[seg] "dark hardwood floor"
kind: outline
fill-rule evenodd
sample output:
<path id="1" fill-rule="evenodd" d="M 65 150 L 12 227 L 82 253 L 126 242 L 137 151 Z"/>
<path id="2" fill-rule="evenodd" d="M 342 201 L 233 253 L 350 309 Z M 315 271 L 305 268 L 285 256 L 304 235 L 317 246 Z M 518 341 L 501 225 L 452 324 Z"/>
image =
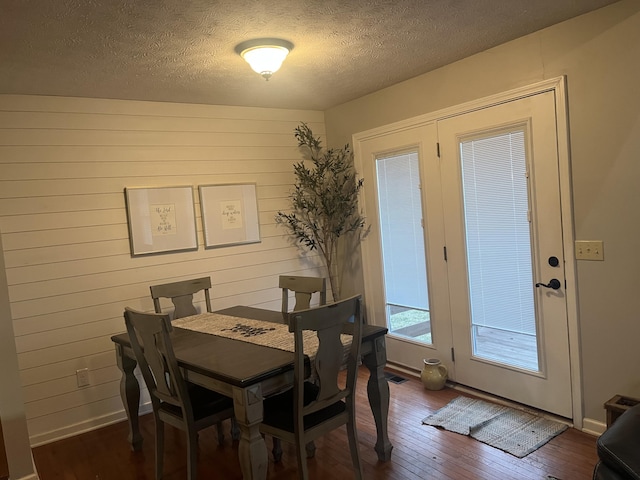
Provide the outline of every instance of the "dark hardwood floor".
<path id="1" fill-rule="evenodd" d="M 594 437 L 573 429 L 567 430 L 536 451 L 520 459 L 465 436 L 420 424 L 423 418 L 463 393 L 449 388 L 434 392 L 425 390 L 419 379 L 402 375 L 409 380 L 399 384 L 390 383 L 391 399 L 389 418 L 389 435 L 394 447 L 391 461 L 379 462 L 373 448 L 375 441 L 375 427 L 366 396 L 367 371 L 363 366 L 359 375 L 358 393 L 359 398 L 358 427 L 361 457 L 365 479 L 411 480 L 416 479 L 451 480 L 546 480 L 549 475 L 564 480 L 590 479 L 597 458 Z M 145 442 L 141 452 L 132 452 L 127 442 L 127 424 L 123 422 L 94 431 L 35 448 L 33 453 L 40 480 L 150 480 L 154 478 L 154 431 L 152 415 L 146 415 L 140 420 Z M 232 443 L 228 433 L 224 445 L 218 446 L 214 428 L 200 432 L 198 476 L 202 480 L 241 480 L 237 443 Z M 308 461 L 310 479 L 353 479 L 345 429 L 338 429 L 316 442 L 317 450 L 315 458 Z M 165 480 L 183 480 L 186 476 L 186 458 L 184 434 L 167 427 L 165 462 Z M 284 444 L 283 462 L 277 464 L 269 462 L 268 479 L 294 480 L 298 478 L 294 451 L 289 444 Z M 266 445 L 271 448 L 269 438 Z"/>

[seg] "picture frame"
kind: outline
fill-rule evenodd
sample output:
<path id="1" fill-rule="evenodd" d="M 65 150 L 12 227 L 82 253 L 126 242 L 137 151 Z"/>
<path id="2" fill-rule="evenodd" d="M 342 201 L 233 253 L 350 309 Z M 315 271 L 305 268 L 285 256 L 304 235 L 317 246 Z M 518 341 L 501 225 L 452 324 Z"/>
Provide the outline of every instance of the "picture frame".
<path id="1" fill-rule="evenodd" d="M 205 248 L 211 248 L 260 242 L 259 222 L 255 183 L 241 184 L 202 185 L 199 188 Z"/>
<path id="2" fill-rule="evenodd" d="M 193 250 L 198 249 L 193 186 L 173 186 L 169 187 L 125 187 L 125 197 L 129 230 L 130 247 L 132 256 L 144 255 L 157 253 Z"/>

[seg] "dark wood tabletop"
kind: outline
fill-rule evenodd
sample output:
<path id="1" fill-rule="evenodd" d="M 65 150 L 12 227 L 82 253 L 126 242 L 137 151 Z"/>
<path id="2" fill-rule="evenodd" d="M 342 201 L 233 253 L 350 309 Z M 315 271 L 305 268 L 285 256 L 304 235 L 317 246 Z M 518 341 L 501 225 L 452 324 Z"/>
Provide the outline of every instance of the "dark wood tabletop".
<path id="1" fill-rule="evenodd" d="M 242 341 L 174 327 L 172 334 L 173 347 L 179 364 L 189 370 L 201 373 L 234 386 L 245 387 L 279 375 L 284 372 L 293 369 L 294 353 Z M 217 311 L 216 313 L 278 323 L 285 323 L 281 312 L 245 306 L 236 306 Z M 365 325 L 363 329 L 363 342 L 386 334 L 387 328 Z M 130 347 L 128 333 L 111 336 L 112 341 L 126 347 Z"/>

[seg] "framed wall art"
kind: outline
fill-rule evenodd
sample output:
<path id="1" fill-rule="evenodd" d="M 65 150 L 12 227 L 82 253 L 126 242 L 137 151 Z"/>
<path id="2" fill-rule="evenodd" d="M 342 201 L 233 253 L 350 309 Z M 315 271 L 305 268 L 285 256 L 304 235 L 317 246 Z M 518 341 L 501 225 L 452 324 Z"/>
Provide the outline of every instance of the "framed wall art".
<path id="1" fill-rule="evenodd" d="M 205 248 L 209 248 L 250 243 L 260 242 L 259 223 L 255 184 L 224 184 L 222 185 L 203 185 L 199 186 L 201 210 L 205 244 Z"/>
<path id="2" fill-rule="evenodd" d="M 125 197 L 127 210 L 131 250 L 132 256 L 175 251 L 194 250 L 198 249 L 193 190 L 193 186 L 174 186 L 176 187 L 125 188 Z"/>

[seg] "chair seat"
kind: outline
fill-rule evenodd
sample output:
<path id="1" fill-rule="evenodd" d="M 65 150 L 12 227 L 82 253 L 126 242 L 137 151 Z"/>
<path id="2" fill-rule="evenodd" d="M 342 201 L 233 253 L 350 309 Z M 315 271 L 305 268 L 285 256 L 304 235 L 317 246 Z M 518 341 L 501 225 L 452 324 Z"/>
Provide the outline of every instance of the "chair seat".
<path id="1" fill-rule="evenodd" d="M 233 400 L 229 397 L 207 389 L 198 385 L 188 383 L 187 386 L 191 401 L 195 421 L 214 415 L 225 410 L 233 408 Z M 181 417 L 182 413 L 180 407 L 165 402 L 161 402 L 161 409 L 170 414 Z"/>
<path id="2" fill-rule="evenodd" d="M 294 410 L 294 399 L 293 388 L 284 392 L 268 398 L 264 399 L 264 415 L 263 424 L 293 433 L 294 431 L 294 417 L 292 414 Z M 336 416 L 346 411 L 346 405 L 344 401 L 338 401 L 321 410 L 312 413 L 304 417 L 304 429 L 307 430 L 319 424 L 328 419 Z M 317 398 L 319 391 L 319 387 L 310 382 L 305 382 L 304 387 L 304 406 L 308 405 Z"/>

